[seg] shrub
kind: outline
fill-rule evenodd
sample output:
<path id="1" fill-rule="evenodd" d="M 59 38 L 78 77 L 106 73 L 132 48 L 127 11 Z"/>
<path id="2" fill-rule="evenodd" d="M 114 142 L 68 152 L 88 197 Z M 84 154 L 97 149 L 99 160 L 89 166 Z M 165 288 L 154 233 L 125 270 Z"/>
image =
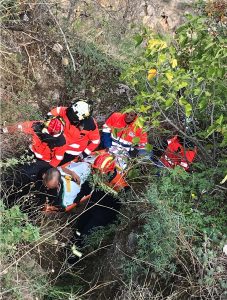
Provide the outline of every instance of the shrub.
<path id="1" fill-rule="evenodd" d="M 6 209 L 1 200 L 0 205 L 1 222 L 0 247 L 1 272 L 2 276 L 2 295 L 4 295 L 5 299 L 23 299 L 31 297 L 39 297 L 44 295 L 48 286 L 46 277 L 44 272 L 32 256 L 29 250 L 33 242 L 37 241 L 39 238 L 39 228 L 29 223 L 27 215 L 21 212 L 18 206 L 14 206 L 10 209 Z"/>

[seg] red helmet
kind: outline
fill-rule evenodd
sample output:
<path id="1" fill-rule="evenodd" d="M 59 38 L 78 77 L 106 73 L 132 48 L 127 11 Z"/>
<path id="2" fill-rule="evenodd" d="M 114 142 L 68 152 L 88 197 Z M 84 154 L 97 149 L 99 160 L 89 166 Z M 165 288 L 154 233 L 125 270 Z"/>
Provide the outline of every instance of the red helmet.
<path id="1" fill-rule="evenodd" d="M 102 173 L 107 173 L 113 171 L 116 167 L 115 158 L 111 155 L 108 153 L 104 153 L 106 154 L 102 154 L 98 155 L 93 164 L 93 168 L 99 169 L 98 170 Z"/>
<path id="2" fill-rule="evenodd" d="M 45 126 L 43 131 L 51 135 L 52 136 L 56 137 L 60 135 L 63 132 L 64 128 L 64 122 L 61 118 L 57 117 L 51 117 L 51 118 L 47 120 L 44 124 Z"/>

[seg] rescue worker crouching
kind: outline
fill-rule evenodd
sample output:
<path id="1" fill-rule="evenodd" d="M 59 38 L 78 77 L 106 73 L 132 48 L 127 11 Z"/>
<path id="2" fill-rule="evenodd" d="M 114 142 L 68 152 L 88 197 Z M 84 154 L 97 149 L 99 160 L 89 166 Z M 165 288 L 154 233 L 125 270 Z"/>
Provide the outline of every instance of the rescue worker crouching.
<path id="1" fill-rule="evenodd" d="M 136 149 L 137 155 L 142 155 L 146 154 L 145 148 L 148 141 L 147 134 L 142 127 L 137 124 L 138 117 L 135 111 L 132 111 L 124 113 L 115 112 L 108 118 L 103 126 L 101 143 L 103 148 L 107 149 L 108 151 L 116 154 L 123 150 L 130 156 L 134 156 L 135 151 Z M 138 141 L 135 146 L 135 142 L 136 138 Z"/>
<path id="2" fill-rule="evenodd" d="M 75 203 L 80 202 L 76 200 L 78 195 L 81 189 L 81 185 L 85 182 L 90 173 L 90 164 L 83 162 L 72 162 L 65 167 L 52 168 L 46 171 L 43 175 L 43 183 L 47 190 L 51 190 L 55 189 L 57 194 L 53 197 L 49 198 L 49 200 L 44 207 L 44 211 L 68 211 L 75 207 Z"/>
<path id="3" fill-rule="evenodd" d="M 29 163 L 25 163 L 24 165 L 20 166 L 18 170 L 21 175 L 21 184 L 25 184 L 35 179 L 38 173 L 43 169 L 47 169 L 51 167 L 55 167 L 59 165 L 63 158 L 66 148 L 66 140 L 64 134 L 64 128 L 65 124 L 63 120 L 59 117 L 48 116 L 45 121 L 27 121 L 15 124 L 15 125 L 4 127 L 2 128 L 2 132 L 11 134 L 19 131 L 32 136 L 32 141 L 28 155 L 35 159 L 35 162 Z"/>
<path id="4" fill-rule="evenodd" d="M 95 171 L 100 175 L 108 175 L 108 180 L 104 183 L 108 186 L 111 187 L 114 191 L 119 192 L 123 190 L 127 190 L 129 187 L 125 179 L 125 173 L 121 170 L 119 166 L 117 166 L 115 158 L 113 154 L 105 153 L 98 155 L 95 159 L 93 164 L 92 165 L 94 171 Z"/>
<path id="5" fill-rule="evenodd" d="M 91 115 L 91 105 L 83 100 L 79 100 L 74 102 L 68 107 L 57 107 L 53 109 L 49 112 L 49 115 L 60 116 L 64 120 L 65 124 L 65 131 L 64 131 L 66 139 L 66 151 L 63 162 L 64 163 L 71 161 L 80 155 L 83 159 L 84 158 L 89 155 L 99 146 L 100 142 L 100 137 L 99 130 L 97 124 L 95 120 Z"/>
<path id="6" fill-rule="evenodd" d="M 104 183 L 113 190 L 115 195 L 122 190 L 126 191 L 129 188 L 127 183 L 124 178 L 124 174 L 119 172 L 117 169 L 116 163 L 113 156 L 107 153 L 105 153 L 93 158 L 94 160 L 93 164 L 84 161 L 82 162 L 72 162 L 66 166 L 62 166 L 57 168 L 52 168 L 48 170 L 43 175 L 43 182 L 44 186 L 48 189 L 56 189 L 56 196 L 51 198 L 44 211 L 69 211 L 78 205 L 78 203 L 88 200 L 93 191 L 93 189 L 87 179 L 91 172 L 91 168 L 97 172 L 99 177 L 102 174 L 108 175 L 108 179 Z"/>

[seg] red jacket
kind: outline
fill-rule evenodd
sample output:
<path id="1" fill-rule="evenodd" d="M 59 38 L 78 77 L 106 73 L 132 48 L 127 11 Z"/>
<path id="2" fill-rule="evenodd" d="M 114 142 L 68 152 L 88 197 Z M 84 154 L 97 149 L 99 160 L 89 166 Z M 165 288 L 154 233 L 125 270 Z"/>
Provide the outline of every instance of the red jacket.
<path id="1" fill-rule="evenodd" d="M 175 136 L 171 139 L 167 140 L 168 144 L 167 148 L 161 158 L 161 162 L 167 167 L 172 169 L 176 166 L 182 166 L 185 170 L 189 170 L 190 163 L 193 161 L 197 153 L 197 149 L 195 146 L 194 150 L 185 150 L 183 146 L 180 143 L 177 136 Z"/>
<path id="2" fill-rule="evenodd" d="M 66 153 L 73 155 L 78 155 L 84 152 L 88 155 L 97 148 L 100 142 L 100 136 L 98 128 L 96 121 L 92 118 L 93 121 L 95 125 L 95 129 L 93 130 L 81 130 L 75 126 L 71 124 L 67 116 L 66 111 L 67 107 L 57 107 L 53 109 L 48 113 L 55 116 L 59 116 L 63 118 L 65 122 L 65 127 L 64 132 L 66 139 Z"/>
<path id="3" fill-rule="evenodd" d="M 15 124 L 15 125 L 4 127 L 3 130 L 4 133 L 13 133 L 17 131 L 20 131 L 26 134 L 32 135 L 32 143 L 30 146 L 31 151 L 32 151 L 37 158 L 45 161 L 49 163 L 52 167 L 57 167 L 63 158 L 65 151 L 65 146 L 57 147 L 50 149 L 47 143 L 41 141 L 40 139 L 34 131 L 32 127 L 32 125 L 39 121 L 26 121 L 24 122 Z"/>
<path id="4" fill-rule="evenodd" d="M 148 141 L 147 140 L 147 133 L 143 131 L 143 128 L 139 127 L 136 124 L 136 120 L 128 125 L 125 121 L 125 114 L 120 113 L 116 112 L 117 113 L 114 113 L 108 118 L 103 126 L 104 140 L 104 145 L 106 139 L 106 145 L 103 146 L 109 148 L 108 145 L 108 138 L 104 136 L 110 133 L 111 140 L 113 146 L 119 146 L 124 147 L 127 151 L 132 150 L 133 150 L 135 144 L 137 149 L 144 149 Z"/>

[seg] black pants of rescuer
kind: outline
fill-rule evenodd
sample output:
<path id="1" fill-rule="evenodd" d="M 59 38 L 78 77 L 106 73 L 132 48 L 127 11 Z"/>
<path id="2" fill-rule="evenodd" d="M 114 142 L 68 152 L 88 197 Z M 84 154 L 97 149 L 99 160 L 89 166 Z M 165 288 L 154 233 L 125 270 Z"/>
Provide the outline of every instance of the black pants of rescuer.
<path id="1" fill-rule="evenodd" d="M 36 181 L 40 176 L 40 174 L 43 174 L 47 169 L 51 168 L 51 167 L 48 162 L 43 161 L 35 158 L 35 162 L 27 163 L 19 165 L 19 166 L 11 171 L 7 172 L 7 174 L 3 174 L 3 178 L 4 186 L 9 193 L 8 197 L 7 198 L 7 206 L 11 206 L 15 204 L 16 200 L 29 193 L 29 192 L 31 188 L 31 183 Z M 32 154 L 31 156 L 32 160 L 34 157 Z"/>
<path id="2" fill-rule="evenodd" d="M 80 216 L 76 225 L 76 229 L 81 233 L 81 237 L 77 243 L 78 246 L 83 246 L 84 240 L 83 242 L 85 236 L 91 233 L 92 230 L 100 226 L 106 226 L 115 222 L 117 218 L 118 213 L 120 209 L 121 205 L 120 201 L 110 194 L 107 194 L 103 191 L 97 190 L 93 192 L 88 204 L 86 207 L 85 212 Z"/>

